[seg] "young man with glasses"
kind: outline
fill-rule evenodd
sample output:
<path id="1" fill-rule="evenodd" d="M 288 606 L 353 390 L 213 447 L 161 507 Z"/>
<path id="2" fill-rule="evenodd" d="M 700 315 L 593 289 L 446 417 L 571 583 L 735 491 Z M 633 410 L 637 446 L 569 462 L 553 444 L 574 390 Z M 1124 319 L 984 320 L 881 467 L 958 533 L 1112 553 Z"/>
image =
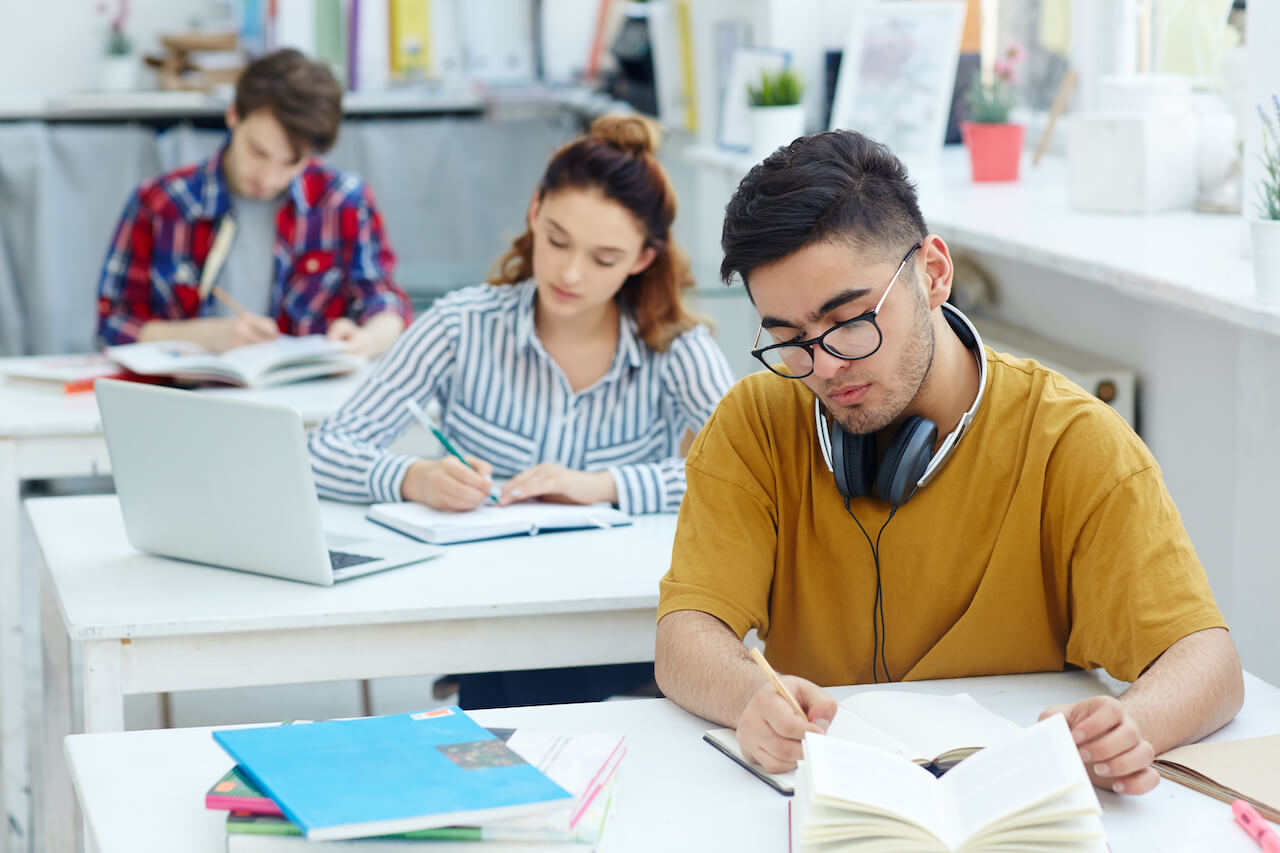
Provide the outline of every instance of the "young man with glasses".
<path id="1" fill-rule="evenodd" d="M 772 372 L 755 374 L 734 387 L 702 430 L 687 459 L 687 483 L 671 567 L 661 586 L 655 672 L 665 694 L 700 716 L 735 727 L 746 756 L 772 772 L 794 767 L 804 731 L 824 731 L 837 706 L 821 686 L 1099 667 L 1133 685 L 1119 698 L 1101 697 L 1045 710 L 1064 712 L 1095 785 L 1126 793 L 1144 793 L 1157 783 L 1153 755 L 1216 730 L 1238 712 L 1244 694 L 1239 661 L 1203 572 L 1149 450 L 1113 410 L 1039 364 L 985 350 L 973 326 L 948 304 L 953 267 L 945 241 L 927 231 L 905 169 L 889 150 L 854 132 L 833 132 L 797 140 L 750 171 L 725 210 L 722 277 L 741 276 L 762 321 L 753 353 Z M 796 717 L 752 662 L 740 640 L 753 627 L 808 718 Z"/>

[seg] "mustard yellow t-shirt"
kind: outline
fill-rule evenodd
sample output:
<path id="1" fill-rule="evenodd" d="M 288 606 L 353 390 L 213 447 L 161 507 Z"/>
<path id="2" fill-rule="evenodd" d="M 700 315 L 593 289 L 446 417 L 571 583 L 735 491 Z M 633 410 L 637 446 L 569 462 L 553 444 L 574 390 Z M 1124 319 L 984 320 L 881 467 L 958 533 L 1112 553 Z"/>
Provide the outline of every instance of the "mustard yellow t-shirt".
<path id="1" fill-rule="evenodd" d="M 986 350 L 989 373 L 987 392 L 970 427 L 937 477 L 900 508 L 879 539 L 886 662 L 894 681 L 1100 667 L 1121 680 L 1132 681 L 1173 642 L 1198 630 L 1226 625 L 1149 449 L 1112 409 L 1042 365 Z M 688 490 L 683 500 L 670 570 L 662 582 L 658 617 L 677 610 L 698 610 L 717 616 L 740 636 L 755 627 L 775 668 L 827 686 L 871 682 L 876 573 L 869 544 L 847 512 L 816 441 L 812 395 L 802 383 L 761 372 L 737 383 L 701 431 L 687 459 Z M 889 506 L 878 499 L 858 498 L 850 506 L 873 540 L 888 516 Z"/>

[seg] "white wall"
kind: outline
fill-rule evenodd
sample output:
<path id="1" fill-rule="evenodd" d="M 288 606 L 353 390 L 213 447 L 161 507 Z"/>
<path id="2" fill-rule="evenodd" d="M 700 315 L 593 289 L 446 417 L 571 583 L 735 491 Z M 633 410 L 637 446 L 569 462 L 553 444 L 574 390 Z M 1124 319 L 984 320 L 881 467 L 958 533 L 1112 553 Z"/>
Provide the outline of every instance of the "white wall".
<path id="1" fill-rule="evenodd" d="M 40 97 L 94 89 L 99 60 L 105 47 L 109 18 L 98 6 L 102 1 L 113 14 L 119 0 L 0 0 L 0 99 L 9 100 Z M 159 53 L 159 33 L 181 32 L 188 29 L 193 18 L 207 18 L 218 5 L 208 0 L 130 0 L 126 31 L 133 39 L 137 51 Z"/>

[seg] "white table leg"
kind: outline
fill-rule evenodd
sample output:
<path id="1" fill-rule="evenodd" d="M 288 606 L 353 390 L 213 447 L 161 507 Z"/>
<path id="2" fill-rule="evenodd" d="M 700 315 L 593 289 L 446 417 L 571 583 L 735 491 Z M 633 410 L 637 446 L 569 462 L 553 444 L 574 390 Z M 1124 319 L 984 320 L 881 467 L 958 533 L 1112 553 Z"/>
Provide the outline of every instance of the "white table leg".
<path id="1" fill-rule="evenodd" d="M 37 767 L 36 808 L 40 838 L 38 843 L 45 853 L 74 853 L 77 849 L 77 826 L 78 814 L 68 768 L 63 753 L 63 741 L 73 730 L 73 712 L 71 702 L 71 661 L 68 634 L 41 554 L 41 628 L 43 643 L 43 701 L 42 760 Z"/>
<path id="2" fill-rule="evenodd" d="M 83 667 L 83 694 L 84 733 L 124 731 L 124 702 L 121 677 L 121 642 L 129 642 L 117 640 L 101 640 L 82 643 Z"/>
<path id="3" fill-rule="evenodd" d="M 18 543 L 20 510 L 16 444 L 10 440 L 0 440 L 0 764 L 3 768 L 3 829 L 0 833 L 0 853 L 26 853 L 30 848 L 31 812 L 24 695 L 25 691 L 25 650 L 22 637 L 20 551 Z"/>

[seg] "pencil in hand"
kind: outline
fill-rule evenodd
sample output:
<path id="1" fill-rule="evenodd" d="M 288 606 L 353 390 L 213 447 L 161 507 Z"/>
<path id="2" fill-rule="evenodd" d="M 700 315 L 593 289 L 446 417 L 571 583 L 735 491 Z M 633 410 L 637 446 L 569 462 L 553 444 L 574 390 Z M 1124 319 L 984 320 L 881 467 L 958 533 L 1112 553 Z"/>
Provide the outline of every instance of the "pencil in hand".
<path id="1" fill-rule="evenodd" d="M 211 291 L 214 297 L 230 310 L 233 314 L 242 315 L 249 313 L 245 307 L 227 293 L 224 289 L 217 285 L 213 285 Z"/>
<path id="2" fill-rule="evenodd" d="M 772 667 L 756 647 L 751 647 L 749 651 L 752 658 L 767 677 L 776 691 L 802 719 L 808 721 L 807 715 L 792 694 L 786 687 Z"/>

